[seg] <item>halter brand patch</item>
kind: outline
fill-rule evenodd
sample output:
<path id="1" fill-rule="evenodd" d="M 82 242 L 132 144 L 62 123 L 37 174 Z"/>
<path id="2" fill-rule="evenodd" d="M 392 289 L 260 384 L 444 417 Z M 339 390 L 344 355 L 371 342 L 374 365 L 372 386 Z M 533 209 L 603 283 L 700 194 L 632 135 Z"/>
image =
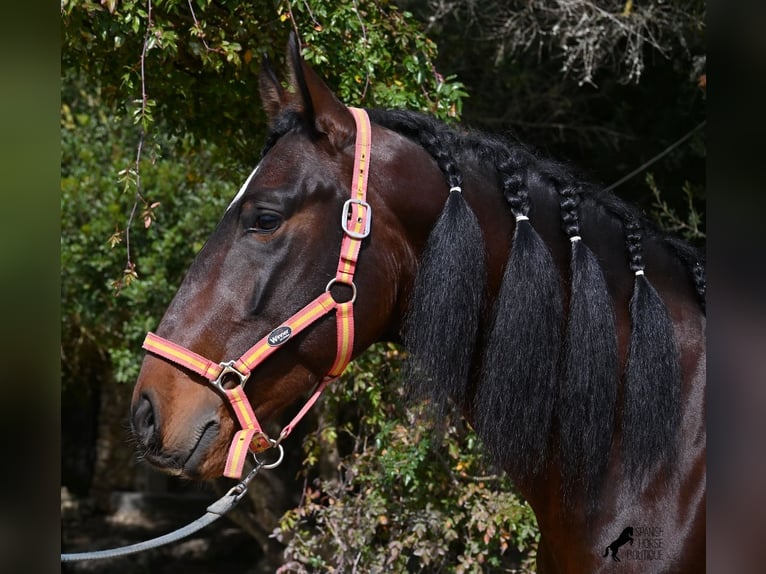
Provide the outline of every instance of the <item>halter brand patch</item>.
<path id="1" fill-rule="evenodd" d="M 288 326 L 280 326 L 272 331 L 267 337 L 267 341 L 270 346 L 274 347 L 278 346 L 282 344 L 290 338 L 292 334 L 292 329 Z"/>

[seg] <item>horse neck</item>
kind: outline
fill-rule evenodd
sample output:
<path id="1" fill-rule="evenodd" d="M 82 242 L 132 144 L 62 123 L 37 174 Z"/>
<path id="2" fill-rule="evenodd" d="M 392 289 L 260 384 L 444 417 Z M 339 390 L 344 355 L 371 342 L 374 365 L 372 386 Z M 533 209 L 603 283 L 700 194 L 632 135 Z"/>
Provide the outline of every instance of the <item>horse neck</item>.
<path id="1" fill-rule="evenodd" d="M 594 540 L 622 524 L 612 524 L 632 501 L 644 500 L 643 516 L 659 521 L 665 519 L 652 513 L 658 508 L 675 503 L 669 493 L 653 496 L 633 489 L 621 472 L 621 446 L 620 425 L 616 419 L 611 450 L 603 487 L 596 502 L 601 510 L 597 524 L 588 524 L 587 496 L 565 503 L 562 499 L 562 474 L 555 456 L 546 461 L 541 472 L 532 477 L 507 468 L 508 473 L 534 509 L 546 538 L 573 565 L 584 559 L 583 547 L 568 549 L 567 533 L 587 525 L 589 536 Z M 685 372 L 682 393 L 694 397 L 696 391 L 704 387 L 704 315 L 696 301 L 695 290 L 684 265 L 659 238 L 647 234 L 643 247 L 647 273 L 666 305 L 675 331 Z M 593 251 L 606 279 L 606 289 L 614 307 L 619 373 L 624 372 L 631 329 L 629 306 L 635 280 L 629 266 L 624 223 L 597 199 L 583 200 L 579 211 L 583 242 Z M 464 177 L 462 196 L 478 218 L 485 250 L 487 279 L 485 305 L 481 323 L 478 347 L 483 345 L 482 334 L 492 322 L 492 312 L 513 245 L 515 220 L 492 172 L 470 162 L 461 166 Z M 389 192 L 390 208 L 396 213 L 399 227 L 407 238 L 411 259 L 405 267 L 408 286 L 402 292 L 409 293 L 426 240 L 448 197 L 448 187 L 433 160 L 413 144 L 402 159 L 413 170 Z M 531 192 L 530 223 L 547 247 L 560 278 L 564 320 L 568 317 L 571 243 L 562 229 L 560 199 L 557 190 L 539 188 Z M 704 434 L 702 398 L 687 401 L 684 397 L 682 407 L 682 441 Z M 697 472 L 699 458 L 704 456 L 704 439 L 701 452 L 697 446 L 683 452 L 672 478 L 681 481 Z M 471 410 L 475 400 L 476 383 L 481 373 L 481 352 L 476 352 L 471 367 L 473 377 L 468 390 L 463 413 L 470 422 L 475 418 Z M 617 387 L 618 401 L 623 389 L 622 379 Z M 452 285 L 434 287 L 443 290 L 453 289 Z M 555 435 L 557 430 L 555 421 L 550 433 Z"/>

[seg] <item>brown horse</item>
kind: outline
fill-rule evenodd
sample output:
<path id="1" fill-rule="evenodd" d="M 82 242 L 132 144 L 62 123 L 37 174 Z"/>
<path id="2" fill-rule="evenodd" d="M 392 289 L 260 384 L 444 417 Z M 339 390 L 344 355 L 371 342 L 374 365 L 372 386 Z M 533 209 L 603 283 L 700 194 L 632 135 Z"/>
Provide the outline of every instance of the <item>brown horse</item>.
<path id="1" fill-rule="evenodd" d="M 482 134 L 452 129 L 428 117 L 404 111 L 368 110 L 371 126 L 366 201 L 372 214 L 371 231 L 358 237 L 360 247 L 354 280 L 337 281 L 338 253 L 345 241 L 359 128 L 354 116 L 301 59 L 296 39 L 290 43 L 290 89 L 284 90 L 266 61 L 259 83 L 271 130 L 261 160 L 194 261 L 158 328 L 156 337 L 218 363 L 241 357 L 262 336 L 275 353 L 229 381 L 214 367 L 217 389 L 197 370 L 149 347 L 134 391 L 131 426 L 148 461 L 171 473 L 198 480 L 222 475 L 230 444 L 244 423 L 221 397 L 247 378 L 246 397 L 259 420 L 273 419 L 319 384 L 335 366 L 342 336 L 340 308 L 353 297 L 353 357 L 380 340 L 402 341 L 412 357 L 407 376 L 410 393 L 440 409 L 458 409 L 477 430 L 493 460 L 507 471 L 534 509 L 540 526 L 539 573 L 615 571 L 616 564 L 602 552 L 625 528 L 632 527 L 634 544 L 621 552 L 620 572 L 701 572 L 705 565 L 705 344 L 704 267 L 695 250 L 679 240 L 664 235 L 613 195 L 593 191 L 566 167 L 533 154 L 520 145 Z M 335 306 L 299 332 L 280 325 L 327 289 Z M 258 451 L 276 443 L 270 439 L 250 447 Z"/>

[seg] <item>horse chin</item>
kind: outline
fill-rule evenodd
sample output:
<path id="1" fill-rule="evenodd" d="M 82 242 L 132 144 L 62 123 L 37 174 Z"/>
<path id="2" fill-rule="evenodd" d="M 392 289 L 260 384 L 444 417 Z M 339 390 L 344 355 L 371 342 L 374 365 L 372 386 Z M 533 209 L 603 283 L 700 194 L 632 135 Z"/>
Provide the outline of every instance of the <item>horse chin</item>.
<path id="1" fill-rule="evenodd" d="M 221 475 L 226 460 L 219 454 L 227 450 L 221 435 L 220 422 L 210 422 L 204 427 L 191 451 L 183 464 L 180 475 L 193 480 L 202 480 L 215 478 Z"/>
<path id="2" fill-rule="evenodd" d="M 155 468 L 163 473 L 191 480 L 210 480 L 221 476 L 225 467 L 226 455 L 230 440 L 226 431 L 220 427 L 224 426 L 217 420 L 212 420 L 200 426 L 194 434 L 194 439 L 190 446 L 170 445 L 166 444 L 162 450 L 146 453 L 143 459 Z"/>

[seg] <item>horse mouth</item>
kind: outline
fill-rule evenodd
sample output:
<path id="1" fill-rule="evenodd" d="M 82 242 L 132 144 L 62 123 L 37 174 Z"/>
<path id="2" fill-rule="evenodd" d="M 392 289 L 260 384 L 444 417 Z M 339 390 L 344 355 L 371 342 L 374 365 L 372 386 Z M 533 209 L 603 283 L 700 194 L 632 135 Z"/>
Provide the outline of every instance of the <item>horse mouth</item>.
<path id="1" fill-rule="evenodd" d="M 215 421 L 210 421 L 203 426 L 199 432 L 199 437 L 181 468 L 182 474 L 191 478 L 198 478 L 201 474 L 200 469 L 209 450 L 218 437 L 220 428 L 220 424 Z"/>

